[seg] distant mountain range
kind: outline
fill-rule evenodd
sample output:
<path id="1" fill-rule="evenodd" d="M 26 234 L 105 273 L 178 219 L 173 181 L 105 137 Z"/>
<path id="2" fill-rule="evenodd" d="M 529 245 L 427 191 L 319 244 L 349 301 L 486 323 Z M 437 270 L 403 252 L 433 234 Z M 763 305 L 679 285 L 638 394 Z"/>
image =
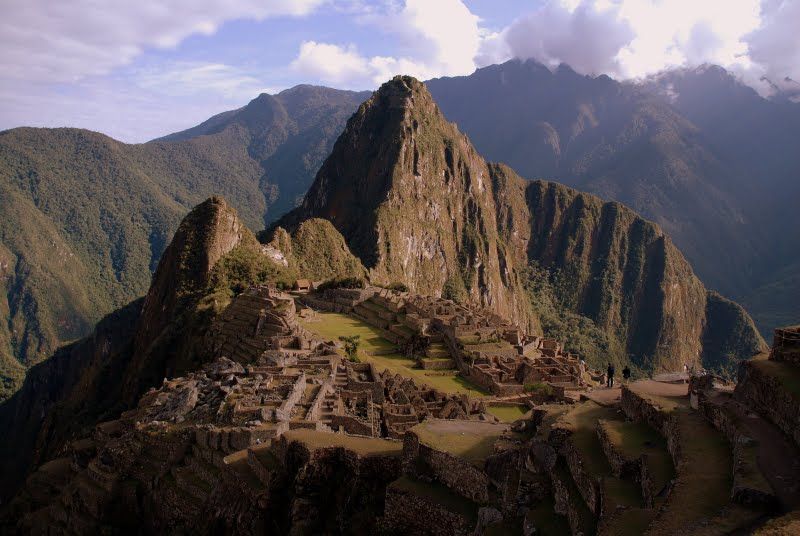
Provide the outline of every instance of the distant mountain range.
<path id="1" fill-rule="evenodd" d="M 800 191 L 800 105 L 784 98 L 765 99 L 722 68 L 714 66 L 670 71 L 641 83 L 620 83 L 606 76 L 581 76 L 564 64 L 553 71 L 533 61 L 512 61 L 480 69 L 470 76 L 430 80 L 427 84 L 448 120 L 454 120 L 488 159 L 506 163 L 527 178 L 547 178 L 624 203 L 663 227 L 689 259 L 702 280 L 711 287 L 738 300 L 750 310 L 764 334 L 775 326 L 796 322 L 800 316 L 799 212 L 795 207 Z"/>
<path id="2" fill-rule="evenodd" d="M 256 230 L 294 206 L 302 196 L 349 116 L 369 94 L 300 85 L 274 96 L 263 94 L 243 108 L 216 116 L 194 129 L 145 144 L 127 145 L 98 133 L 76 129 L 46 129 L 18 128 L 0 133 L 0 347 L 0 400 L 14 390 L 21 380 L 25 368 L 50 356 L 59 344 L 85 336 L 102 316 L 146 292 L 155 266 L 179 222 L 191 207 L 213 194 L 223 195 L 236 206 L 245 223 Z"/>
<path id="3" fill-rule="evenodd" d="M 745 304 L 763 330 L 800 318 L 800 238 L 793 201 L 798 198 L 800 158 L 793 148 L 800 136 L 800 106 L 787 99 L 765 100 L 720 68 L 673 71 L 639 84 L 619 83 L 605 76 L 585 78 L 565 66 L 552 71 L 536 63 L 515 61 L 479 70 L 471 76 L 428 81 L 430 90 L 441 109 L 490 161 L 505 162 L 525 178 L 547 178 L 621 202 L 659 224 L 676 242 L 705 284 Z M 196 127 L 145 144 L 127 145 L 97 133 L 74 129 L 15 129 L 0 133 L 0 280 L 0 372 L 6 393 L 13 391 L 26 367 L 49 356 L 59 344 L 86 335 L 99 317 L 143 294 L 168 238 L 189 208 L 212 194 L 222 194 L 251 229 L 263 228 L 299 203 L 352 112 L 371 94 L 299 85 L 274 96 L 261 95 L 242 108 L 217 115 Z"/>

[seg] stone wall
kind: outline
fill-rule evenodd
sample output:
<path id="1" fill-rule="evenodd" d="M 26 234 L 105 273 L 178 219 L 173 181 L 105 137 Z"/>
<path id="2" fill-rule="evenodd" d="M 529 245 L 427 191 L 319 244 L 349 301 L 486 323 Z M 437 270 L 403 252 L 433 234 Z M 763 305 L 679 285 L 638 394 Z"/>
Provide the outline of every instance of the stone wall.
<path id="1" fill-rule="evenodd" d="M 767 373 L 760 367 L 758 362 L 743 361 L 739 367 L 738 382 L 734 394 L 736 400 L 751 408 L 774 423 L 800 447 L 800 398 L 788 391 L 779 378 Z"/>
<path id="2" fill-rule="evenodd" d="M 489 501 L 489 491 L 490 481 L 488 475 L 466 460 L 422 444 L 414 432 L 408 431 L 403 438 L 403 467 L 405 473 L 416 475 L 418 466 L 421 462 L 426 469 L 426 473 L 463 497 L 479 503 L 485 503 Z"/>
<path id="3" fill-rule="evenodd" d="M 431 536 L 465 536 L 473 532 L 474 523 L 465 516 L 445 508 L 421 496 L 397 486 L 388 486 L 386 493 L 384 520 L 386 528 L 399 534 L 423 534 Z"/>
<path id="4" fill-rule="evenodd" d="M 740 431 L 737 426 L 736 417 L 727 411 L 724 404 L 701 399 L 698 409 L 714 426 L 718 430 L 724 434 L 733 447 L 733 476 L 732 499 L 740 504 L 755 505 L 777 506 L 777 498 L 768 482 L 763 476 L 758 465 L 755 442 Z"/>
<path id="5" fill-rule="evenodd" d="M 794 326 L 792 327 L 780 328 L 774 330 L 774 338 L 770 358 L 775 361 L 790 363 L 800 366 L 800 326 Z"/>

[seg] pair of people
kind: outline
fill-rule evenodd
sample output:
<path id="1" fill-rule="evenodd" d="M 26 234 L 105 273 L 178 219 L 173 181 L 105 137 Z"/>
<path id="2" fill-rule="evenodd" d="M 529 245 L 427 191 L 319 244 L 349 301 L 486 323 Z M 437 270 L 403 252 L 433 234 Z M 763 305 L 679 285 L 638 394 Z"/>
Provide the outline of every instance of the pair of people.
<path id="1" fill-rule="evenodd" d="M 614 387 L 615 366 L 609 362 L 607 370 L 607 387 L 612 388 Z M 630 368 L 626 365 L 623 371 L 623 377 L 626 381 L 630 379 L 631 373 Z"/>

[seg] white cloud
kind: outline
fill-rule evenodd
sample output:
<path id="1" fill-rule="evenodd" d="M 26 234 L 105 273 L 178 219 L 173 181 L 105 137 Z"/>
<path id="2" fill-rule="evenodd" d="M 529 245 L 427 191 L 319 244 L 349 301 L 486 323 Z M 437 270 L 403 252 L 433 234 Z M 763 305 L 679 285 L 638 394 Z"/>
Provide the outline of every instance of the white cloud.
<path id="1" fill-rule="evenodd" d="M 238 100 L 251 98 L 260 93 L 274 93 L 278 89 L 265 86 L 259 78 L 237 67 L 225 64 L 194 62 L 177 62 L 140 69 L 133 73 L 133 79 L 141 88 L 169 96 L 193 96 L 203 93 L 216 94 L 226 99 Z"/>
<path id="2" fill-rule="evenodd" d="M 482 30 L 478 26 L 479 19 L 459 0 L 408 0 L 401 6 L 391 2 L 379 5 L 350 4 L 349 8 L 360 23 L 371 26 L 393 38 L 399 52 L 396 56 L 362 55 L 353 43 L 343 45 L 310 41 L 302 43 L 297 57 L 290 66 L 294 71 L 326 83 L 339 84 L 345 87 L 361 89 L 374 87 L 397 74 L 407 74 L 423 79 L 440 76 L 469 74 L 475 69 L 475 59 L 480 47 Z"/>
<path id="3" fill-rule="evenodd" d="M 625 0 L 620 3 L 620 17 L 628 21 L 636 34 L 635 39 L 620 52 L 618 59 L 622 67 L 622 75 L 628 77 L 641 77 L 670 67 L 714 63 L 724 66 L 745 65 L 748 61 L 746 57 L 747 47 L 743 40 L 743 36 L 759 26 L 759 0 L 705 0 L 673 0 L 661 2 L 650 0 Z"/>
<path id="4" fill-rule="evenodd" d="M 487 42 L 483 49 L 482 60 L 492 62 L 505 59 L 501 56 L 505 54 L 522 59 L 534 59 L 548 66 L 556 66 L 561 63 L 566 63 L 579 72 L 598 74 L 619 72 L 620 66 L 617 57 L 621 49 L 629 44 L 636 37 L 630 24 L 621 18 L 618 5 L 599 7 L 596 2 L 583 1 L 568 5 L 552 2 L 534 12 L 517 19 L 497 36 Z M 506 50 L 497 44 L 497 40 L 505 42 Z M 496 49 L 493 55 L 488 49 L 488 45 Z"/>
<path id="5" fill-rule="evenodd" d="M 300 74 L 317 78 L 327 83 L 351 85 L 364 83 L 371 75 L 367 58 L 359 54 L 354 45 L 343 47 L 337 45 L 312 41 L 306 41 L 301 44 L 299 53 L 296 59 L 291 63 L 290 68 Z"/>
<path id="6" fill-rule="evenodd" d="M 115 68 L 129 63 L 147 48 L 171 48 L 189 36 L 195 34 L 210 35 L 225 21 L 243 18 L 259 20 L 272 16 L 298 16 L 308 14 L 325 0 L 123 0 L 54 2 L 50 0 L 19 0 L 13 7 L 5 4 L 0 24 L 0 71 L 4 78 L 23 80 L 27 82 L 71 82 L 86 76 L 105 74 Z"/>
<path id="7" fill-rule="evenodd" d="M 800 80 L 800 2 L 788 0 L 765 0 L 761 13 L 762 25 L 745 36 L 744 40 L 747 45 L 748 55 L 753 65 L 745 75 L 753 78 L 763 76 L 781 88 L 798 92 L 798 85 L 796 81 Z"/>

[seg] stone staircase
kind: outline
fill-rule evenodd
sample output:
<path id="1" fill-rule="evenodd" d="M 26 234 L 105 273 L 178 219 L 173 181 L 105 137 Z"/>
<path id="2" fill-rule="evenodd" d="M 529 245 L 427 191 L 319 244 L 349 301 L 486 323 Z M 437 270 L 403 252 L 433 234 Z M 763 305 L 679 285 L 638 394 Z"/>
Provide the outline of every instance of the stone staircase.
<path id="1" fill-rule="evenodd" d="M 335 372 L 334 381 L 334 386 L 338 389 L 346 387 L 348 380 L 347 368 L 343 365 L 338 365 Z"/>

